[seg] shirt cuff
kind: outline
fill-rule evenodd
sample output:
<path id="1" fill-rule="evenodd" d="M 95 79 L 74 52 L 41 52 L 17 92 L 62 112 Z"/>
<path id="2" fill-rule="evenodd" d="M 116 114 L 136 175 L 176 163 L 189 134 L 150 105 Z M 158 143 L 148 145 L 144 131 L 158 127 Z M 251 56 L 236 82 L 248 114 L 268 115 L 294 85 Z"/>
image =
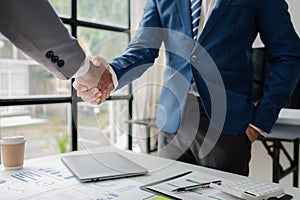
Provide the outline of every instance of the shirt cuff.
<path id="1" fill-rule="evenodd" d="M 108 64 L 108 69 L 112 76 L 112 80 L 114 85 L 114 90 L 112 91 L 113 93 L 118 86 L 118 81 L 117 76 L 115 72 L 112 67 Z"/>
<path id="2" fill-rule="evenodd" d="M 86 56 L 84 61 L 82 63 L 79 69 L 78 70 L 72 77 L 73 78 L 79 77 L 85 75 L 88 71 L 90 66 L 90 62 L 88 57 Z"/>
<path id="3" fill-rule="evenodd" d="M 72 77 L 73 78 L 79 77 L 84 75 L 88 72 L 90 65 L 90 61 L 88 57 L 87 56 L 81 65 L 79 69 Z M 118 81 L 117 76 L 112 67 L 108 64 L 108 69 L 112 76 L 113 86 L 114 84 L 114 90 L 111 92 L 114 92 L 118 85 Z"/>
<path id="4" fill-rule="evenodd" d="M 263 136 L 264 137 L 265 137 L 269 134 L 265 132 L 259 128 L 252 124 L 249 124 L 249 126 L 250 126 L 254 129 L 259 132 L 259 134 Z"/>

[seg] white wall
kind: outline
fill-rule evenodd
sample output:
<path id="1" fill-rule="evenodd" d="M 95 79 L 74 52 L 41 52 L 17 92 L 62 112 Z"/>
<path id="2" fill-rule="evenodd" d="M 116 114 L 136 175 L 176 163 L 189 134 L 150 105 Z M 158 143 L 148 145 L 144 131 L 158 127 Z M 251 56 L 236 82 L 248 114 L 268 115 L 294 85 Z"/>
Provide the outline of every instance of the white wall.
<path id="1" fill-rule="evenodd" d="M 296 30 L 296 32 L 297 32 L 299 36 L 300 34 L 300 1 L 298 0 L 287 0 L 289 6 L 289 10 L 291 15 L 292 21 Z"/>
<path id="2" fill-rule="evenodd" d="M 132 82 L 134 99 L 133 104 L 133 119 L 150 118 L 155 118 L 156 103 L 159 97 L 162 80 L 163 71 L 164 63 L 165 63 L 163 54 L 162 52 L 160 57 L 156 60 L 154 65 L 150 68 L 138 79 Z M 139 23 L 143 13 L 143 9 L 145 5 L 147 0 L 131 0 L 131 21 L 132 37 L 134 34 L 134 30 L 138 28 Z M 146 148 L 145 133 L 145 126 L 135 125 L 133 127 L 133 133 L 134 141 L 137 141 L 137 146 L 135 142 L 133 146 L 135 151 L 140 151 L 145 152 Z M 151 148 L 155 147 L 157 139 L 157 129 L 151 129 Z"/>
<path id="3" fill-rule="evenodd" d="M 139 22 L 141 20 L 143 12 L 144 5 L 146 4 L 146 0 L 131 0 L 131 28 L 134 29 L 138 28 Z"/>

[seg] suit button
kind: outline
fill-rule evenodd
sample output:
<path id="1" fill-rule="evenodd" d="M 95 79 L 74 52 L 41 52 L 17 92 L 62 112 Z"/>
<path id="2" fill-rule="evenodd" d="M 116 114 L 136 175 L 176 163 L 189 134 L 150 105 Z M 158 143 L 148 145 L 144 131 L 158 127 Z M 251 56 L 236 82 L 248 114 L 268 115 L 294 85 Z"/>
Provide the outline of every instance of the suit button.
<path id="1" fill-rule="evenodd" d="M 51 59 L 52 62 L 55 63 L 59 61 L 59 57 L 57 56 L 53 56 Z"/>
<path id="2" fill-rule="evenodd" d="M 192 55 L 191 57 L 191 61 L 195 62 L 196 60 L 197 62 L 198 57 L 196 55 Z"/>
<path id="3" fill-rule="evenodd" d="M 57 63 L 58 68 L 59 67 L 63 67 L 65 63 L 64 60 L 59 60 Z"/>
<path id="4" fill-rule="evenodd" d="M 52 51 L 48 51 L 46 54 L 47 59 L 48 58 L 52 58 L 54 56 L 54 52 Z"/>

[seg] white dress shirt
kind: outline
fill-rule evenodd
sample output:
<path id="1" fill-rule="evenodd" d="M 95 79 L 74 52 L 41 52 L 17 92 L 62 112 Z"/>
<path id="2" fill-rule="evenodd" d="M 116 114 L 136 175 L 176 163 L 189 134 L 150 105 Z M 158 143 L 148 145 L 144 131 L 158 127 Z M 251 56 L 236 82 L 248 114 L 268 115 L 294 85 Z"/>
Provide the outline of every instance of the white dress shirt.
<path id="1" fill-rule="evenodd" d="M 215 8 L 218 1 L 219 0 L 202 0 L 201 9 L 199 25 L 197 39 L 199 39 L 200 35 L 201 35 L 206 24 L 214 8 Z"/>

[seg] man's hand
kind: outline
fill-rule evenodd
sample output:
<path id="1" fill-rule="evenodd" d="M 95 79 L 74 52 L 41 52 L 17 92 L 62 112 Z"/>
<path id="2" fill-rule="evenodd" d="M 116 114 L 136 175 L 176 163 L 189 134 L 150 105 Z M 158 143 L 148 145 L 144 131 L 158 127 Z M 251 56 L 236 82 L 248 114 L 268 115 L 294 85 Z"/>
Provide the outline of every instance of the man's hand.
<path id="1" fill-rule="evenodd" d="M 75 83 L 74 81 L 73 86 L 77 91 L 77 95 L 82 98 L 85 102 L 89 102 L 93 104 L 100 104 L 104 102 L 110 95 L 111 91 L 114 89 L 114 85 L 112 80 L 112 76 L 108 68 L 109 67 L 106 61 L 102 58 L 98 56 L 94 56 L 90 63 L 90 67 L 87 73 L 84 75 L 80 77 L 75 78 Z"/>
<path id="2" fill-rule="evenodd" d="M 252 143 L 257 139 L 260 134 L 257 130 L 250 126 L 248 126 L 248 128 L 246 130 L 246 134 L 248 137 L 251 143 Z"/>

